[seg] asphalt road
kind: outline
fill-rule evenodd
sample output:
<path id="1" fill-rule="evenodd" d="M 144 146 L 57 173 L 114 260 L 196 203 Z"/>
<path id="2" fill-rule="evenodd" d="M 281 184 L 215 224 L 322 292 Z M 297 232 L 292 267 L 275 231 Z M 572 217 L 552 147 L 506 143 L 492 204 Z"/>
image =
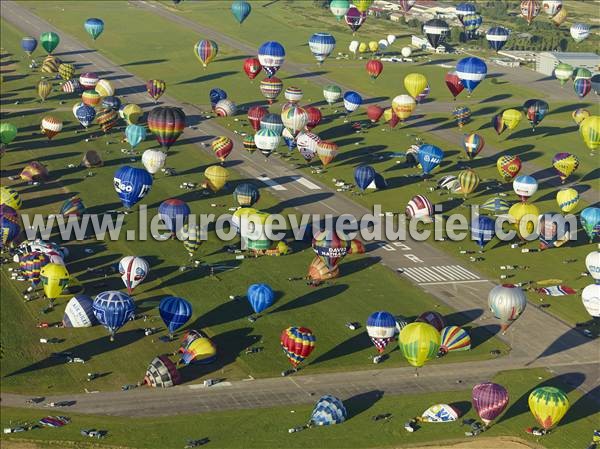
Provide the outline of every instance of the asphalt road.
<path id="1" fill-rule="evenodd" d="M 579 387 L 586 392 L 598 384 L 598 363 L 600 359 L 597 343 L 590 341 L 558 319 L 530 305 L 523 315 L 502 338 L 513 346 L 510 354 L 502 359 L 460 364 L 428 365 L 416 379 L 412 368 L 403 368 L 300 376 L 294 377 L 232 382 L 208 389 L 193 385 L 183 386 L 163 391 L 141 390 L 126 392 L 105 392 L 66 397 L 77 401 L 72 410 L 87 413 L 96 413 L 138 415 L 163 415 L 231 408 L 253 408 L 285 403 L 312 402 L 323 391 L 346 397 L 376 390 L 389 394 L 428 391 L 443 391 L 491 378 L 497 371 L 525 367 L 548 367 L 573 370 L 586 373 L 586 379 Z M 405 278 L 472 319 L 474 325 L 490 327 L 498 323 L 487 310 L 487 294 L 494 284 L 472 269 L 461 266 L 460 262 L 426 243 L 409 240 L 405 242 L 375 242 L 369 254 L 391 269 L 405 268 Z M 309 179 L 281 160 L 270 158 L 266 163 L 260 155 L 238 151 L 229 156 L 237 170 L 247 176 L 272 185 L 272 192 L 302 213 L 321 213 L 363 215 L 369 211 L 314 179 Z M 109 72 L 106 78 L 112 80 L 120 96 L 126 96 L 128 102 L 147 103 L 147 95 L 136 88 L 146 83 L 112 62 L 98 52 L 90 51 L 78 41 L 14 2 L 5 0 L 1 4 L 2 17 L 26 34 L 38 35 L 43 31 L 57 31 L 61 37 L 60 51 L 69 53 L 76 63 L 86 63 L 98 71 Z M 240 136 L 220 126 L 213 120 L 202 120 L 199 109 L 193 105 L 182 104 L 166 95 L 162 99 L 162 103 L 182 107 L 190 122 L 181 140 L 195 143 L 204 151 L 210 151 L 201 143 L 219 135 L 228 135 L 241 148 Z M 1 393 L 2 405 L 24 406 L 24 396 Z M 411 300 L 400 293 L 398 300 Z"/>

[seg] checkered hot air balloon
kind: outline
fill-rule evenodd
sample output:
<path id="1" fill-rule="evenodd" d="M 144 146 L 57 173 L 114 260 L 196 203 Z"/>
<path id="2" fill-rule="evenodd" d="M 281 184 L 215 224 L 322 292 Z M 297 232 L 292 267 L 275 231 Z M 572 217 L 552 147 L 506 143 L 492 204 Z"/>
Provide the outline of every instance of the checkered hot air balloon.
<path id="1" fill-rule="evenodd" d="M 168 388 L 177 385 L 182 381 L 181 376 L 175 365 L 165 354 L 154 358 L 147 369 L 144 379 L 144 384 L 156 388 Z"/>
<path id="2" fill-rule="evenodd" d="M 293 367 L 296 368 L 311 354 L 315 347 L 316 338 L 310 329 L 303 327 L 298 327 L 292 326 L 282 331 L 280 338 L 280 343 L 283 350 Z"/>
<path id="3" fill-rule="evenodd" d="M 68 81 L 72 79 L 74 75 L 75 69 L 75 68 L 73 64 L 65 63 L 61 63 L 58 68 L 58 72 L 60 76 L 63 80 Z"/>
<path id="4" fill-rule="evenodd" d="M 467 123 L 468 123 L 472 112 L 470 108 L 466 106 L 457 106 L 453 111 L 453 115 L 456 121 L 459 128 L 461 128 Z"/>
<path id="5" fill-rule="evenodd" d="M 309 426 L 325 426 L 342 423 L 346 420 L 348 414 L 343 402 L 337 397 L 330 395 L 325 395 L 320 398 L 314 408 L 309 422 Z"/>

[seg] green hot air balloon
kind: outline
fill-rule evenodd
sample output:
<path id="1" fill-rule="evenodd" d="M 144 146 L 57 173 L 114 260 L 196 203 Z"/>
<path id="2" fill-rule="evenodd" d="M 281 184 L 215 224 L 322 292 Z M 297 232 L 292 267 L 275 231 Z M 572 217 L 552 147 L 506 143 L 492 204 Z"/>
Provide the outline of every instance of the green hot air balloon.
<path id="1" fill-rule="evenodd" d="M 16 136 L 18 131 L 16 126 L 10 123 L 4 122 L 0 124 L 0 141 L 3 145 L 7 145 L 14 140 Z"/>
<path id="2" fill-rule="evenodd" d="M 43 32 L 40 37 L 40 42 L 42 46 L 46 51 L 49 54 L 53 52 L 59 44 L 60 40 L 59 35 L 53 32 Z"/>

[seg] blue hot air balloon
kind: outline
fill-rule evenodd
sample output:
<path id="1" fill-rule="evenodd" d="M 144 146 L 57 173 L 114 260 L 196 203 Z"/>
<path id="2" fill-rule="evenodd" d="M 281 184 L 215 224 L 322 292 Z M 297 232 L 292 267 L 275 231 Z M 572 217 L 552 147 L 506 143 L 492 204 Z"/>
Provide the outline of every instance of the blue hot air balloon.
<path id="1" fill-rule="evenodd" d="M 269 41 L 264 43 L 259 47 L 258 56 L 259 61 L 269 78 L 274 76 L 285 60 L 285 49 L 279 42 L 273 41 Z"/>
<path id="2" fill-rule="evenodd" d="M 384 311 L 378 311 L 373 313 L 368 317 L 366 325 L 368 334 L 379 353 L 383 353 L 387 345 L 392 341 L 396 331 L 396 319 L 391 313 Z"/>
<path id="3" fill-rule="evenodd" d="M 97 323 L 97 321 L 93 311 L 93 301 L 88 295 L 79 295 L 74 297 L 66 304 L 65 311 L 63 318 L 63 323 L 64 327 L 90 327 Z"/>
<path id="4" fill-rule="evenodd" d="M 260 121 L 260 129 L 266 129 L 270 130 L 274 132 L 281 137 L 284 129 L 284 125 L 280 114 L 273 114 L 271 113 L 264 116 Z"/>
<path id="5" fill-rule="evenodd" d="M 362 165 L 355 168 L 354 172 L 354 176 L 355 182 L 361 191 L 363 191 L 372 183 L 375 178 L 376 174 L 375 170 L 370 166 L 366 165 Z"/>
<path id="6" fill-rule="evenodd" d="M 220 88 L 212 88 L 209 92 L 209 100 L 213 109 L 218 102 L 224 99 L 227 99 L 228 97 L 227 93 L 222 89 Z"/>
<path id="7" fill-rule="evenodd" d="M 260 198 L 260 193 L 258 188 L 254 184 L 248 183 L 242 183 L 237 185 L 234 191 L 233 196 L 236 202 L 242 207 L 252 207 Z"/>
<path id="8" fill-rule="evenodd" d="M 110 333 L 110 338 L 113 342 L 115 332 L 134 316 L 135 309 L 135 305 L 131 297 L 125 293 L 117 291 L 106 291 L 97 295 L 93 302 L 93 311 L 96 318 L 100 324 L 107 328 Z"/>
<path id="9" fill-rule="evenodd" d="M 363 100 L 360 94 L 356 92 L 352 91 L 347 91 L 349 92 L 344 93 L 343 100 L 346 111 L 350 113 L 356 110 L 362 104 Z"/>
<path id="10" fill-rule="evenodd" d="M 101 103 L 104 108 L 107 109 L 111 109 L 117 111 L 120 109 L 121 105 L 121 101 L 118 97 L 114 96 L 108 96 L 103 98 Z"/>
<path id="11" fill-rule="evenodd" d="M 510 32 L 509 30 L 501 26 L 494 26 L 487 31 L 486 35 L 486 39 L 489 45 L 489 47 L 497 52 L 501 50 L 504 46 L 509 38 Z"/>
<path id="12" fill-rule="evenodd" d="M 326 395 L 321 397 L 315 406 L 310 419 L 310 425 L 323 426 L 342 423 L 347 419 L 347 411 L 342 401 L 334 396 Z"/>
<path id="13" fill-rule="evenodd" d="M 97 18 L 90 18 L 85 21 L 84 26 L 85 31 L 91 36 L 93 40 L 96 40 L 103 31 L 104 29 L 104 23 L 101 19 Z"/>
<path id="14" fill-rule="evenodd" d="M 35 50 L 37 48 L 38 42 L 36 38 L 29 36 L 27 36 L 22 38 L 21 42 L 21 46 L 24 51 L 30 56 Z"/>
<path id="15" fill-rule="evenodd" d="M 458 61 L 456 68 L 456 73 L 464 87 L 468 90 L 469 94 L 476 88 L 485 77 L 487 73 L 487 66 L 482 59 L 475 57 L 467 57 Z"/>
<path id="16" fill-rule="evenodd" d="M 170 230 L 174 233 L 178 233 L 180 229 L 184 226 L 191 211 L 187 203 L 179 199 L 167 199 L 161 203 L 158 209 L 158 214 L 165 223 L 169 230 Z"/>
<path id="17" fill-rule="evenodd" d="M 591 244 L 600 233 L 600 208 L 596 207 L 589 207 L 582 210 L 580 216 L 580 220 L 583 228 L 589 237 Z"/>
<path id="18" fill-rule="evenodd" d="M 459 4 L 455 6 L 455 14 L 463 25 L 464 25 L 464 17 L 468 15 L 470 15 L 476 13 L 476 7 L 474 3 L 459 3 Z"/>
<path id="19" fill-rule="evenodd" d="M 167 328 L 171 338 L 175 331 L 184 325 L 192 316 L 192 307 L 190 303 L 184 299 L 179 297 L 169 296 L 161 299 L 159 306 L 159 313 Z"/>
<path id="20" fill-rule="evenodd" d="M 75 116 L 82 126 L 86 128 L 92 123 L 95 118 L 96 114 L 96 110 L 91 106 L 81 103 L 74 105 L 73 112 Z"/>
<path id="21" fill-rule="evenodd" d="M 444 152 L 440 148 L 429 144 L 425 144 L 420 146 L 417 153 L 417 157 L 418 161 L 421 166 L 423 175 L 427 175 L 440 164 L 444 156 Z"/>
<path id="22" fill-rule="evenodd" d="M 495 220 L 488 216 L 480 215 L 475 218 L 472 228 L 472 237 L 478 244 L 482 250 L 487 243 L 492 240 L 495 234 Z"/>
<path id="23" fill-rule="evenodd" d="M 131 124 L 126 127 L 125 132 L 126 137 L 128 142 L 132 149 L 136 147 L 140 143 L 145 140 L 147 134 L 146 127 L 142 125 Z"/>
<path id="24" fill-rule="evenodd" d="M 130 208 L 139 202 L 142 198 L 146 196 L 151 189 L 153 181 L 152 177 L 146 170 L 127 166 L 122 166 L 115 172 L 114 179 L 114 187 L 125 208 Z"/>
<path id="25" fill-rule="evenodd" d="M 260 313 L 270 306 L 274 303 L 275 295 L 272 289 L 269 285 L 260 283 L 261 284 L 252 284 L 248 289 L 247 294 L 247 298 L 255 314 L 256 313 Z"/>
<path id="26" fill-rule="evenodd" d="M 248 17 L 251 12 L 251 6 L 249 2 L 245 1 L 234 1 L 231 6 L 231 11 L 235 18 L 240 24 L 244 22 L 244 20 Z"/>
<path id="27" fill-rule="evenodd" d="M 308 42 L 310 50 L 315 58 L 318 62 L 320 64 L 329 56 L 334 49 L 336 44 L 336 40 L 331 34 L 327 33 L 314 33 L 310 38 Z"/>

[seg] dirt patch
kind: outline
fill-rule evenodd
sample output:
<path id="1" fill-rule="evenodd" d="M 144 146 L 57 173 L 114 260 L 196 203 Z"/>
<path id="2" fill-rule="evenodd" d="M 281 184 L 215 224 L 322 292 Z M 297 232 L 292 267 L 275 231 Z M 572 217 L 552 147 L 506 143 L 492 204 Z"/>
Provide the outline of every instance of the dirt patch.
<path id="1" fill-rule="evenodd" d="M 127 449 L 129 448 L 118 446 L 110 446 L 102 445 L 102 446 L 92 443 L 70 442 L 60 441 L 55 442 L 51 441 L 43 442 L 37 442 L 21 440 L 16 440 L 4 439 L 0 441 L 0 449 L 44 449 L 59 448 L 63 449 L 70 447 L 80 449 L 90 449 L 102 447 L 102 449 Z"/>
<path id="2" fill-rule="evenodd" d="M 541 448 L 541 446 L 531 444 L 519 439 L 502 437 L 495 438 L 477 438 L 472 441 L 451 443 L 453 442 L 433 443 L 429 445 L 415 446 L 402 446 L 402 448 L 411 449 L 479 449 L 483 448 L 490 449 L 534 449 Z"/>

